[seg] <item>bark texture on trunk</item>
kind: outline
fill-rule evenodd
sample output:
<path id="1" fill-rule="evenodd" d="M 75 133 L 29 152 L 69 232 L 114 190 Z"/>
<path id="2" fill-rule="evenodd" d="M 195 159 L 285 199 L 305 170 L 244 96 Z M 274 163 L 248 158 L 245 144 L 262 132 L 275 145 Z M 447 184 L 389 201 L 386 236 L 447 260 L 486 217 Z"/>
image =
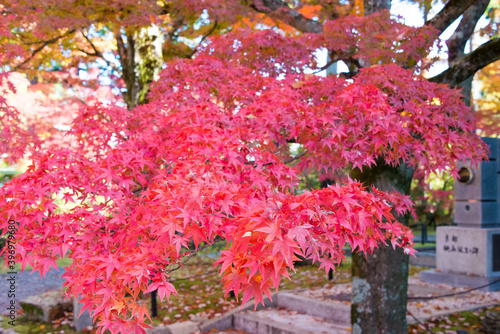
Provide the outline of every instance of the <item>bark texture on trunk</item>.
<path id="1" fill-rule="evenodd" d="M 408 256 L 400 249 L 393 250 L 390 246 L 382 246 L 366 259 L 363 254 L 357 253 L 353 254 L 352 275 L 352 295 L 351 318 L 355 320 L 351 325 L 353 334 L 370 333 L 392 334 L 407 333 L 406 309 L 408 281 Z"/>
<path id="2" fill-rule="evenodd" d="M 160 29 L 156 26 L 142 28 L 134 33 L 123 34 L 120 32 L 115 33 L 119 57 L 123 73 L 122 77 L 126 86 L 126 91 L 122 94 L 128 109 L 131 110 L 136 106 L 147 102 L 146 96 L 149 90 L 150 85 L 157 77 L 162 67 L 163 62 L 162 51 L 163 38 Z"/>
<path id="3" fill-rule="evenodd" d="M 408 282 L 408 256 L 399 247 L 395 250 L 390 246 L 382 246 L 366 257 L 364 253 L 353 253 L 352 276 L 351 324 L 353 334 L 368 334 L 372 333 L 389 334 L 407 333 L 406 309 Z M 351 177 L 362 182 L 367 186 L 374 186 L 381 191 L 395 191 L 405 194 L 409 194 L 414 170 L 406 165 L 402 165 L 395 167 L 385 165 L 383 161 L 379 159 L 377 166 L 370 168 L 364 168 L 362 172 L 358 169 L 351 171 Z M 397 218 L 401 223 L 408 225 L 409 215 Z"/>
<path id="4" fill-rule="evenodd" d="M 478 21 L 484 13 L 489 3 L 489 0 L 478 0 L 467 9 L 463 15 L 463 17 L 459 25 L 453 34 L 447 42 L 448 50 L 448 61 L 451 66 L 458 60 L 465 55 L 465 48 L 468 41 L 472 44 L 472 36 Z M 457 87 L 461 89 L 464 96 L 464 101 L 469 107 L 471 104 L 471 98 L 473 75 L 472 75 L 460 83 L 457 83 Z"/>
<path id="5" fill-rule="evenodd" d="M 390 246 L 381 246 L 365 258 L 365 254 L 353 252 L 352 263 L 352 276 L 351 325 L 353 334 L 396 334 L 407 333 L 406 309 L 408 282 L 408 256 L 400 249 L 393 250 Z M 355 169 L 351 172 L 351 177 L 364 183 L 365 186 L 373 186 L 382 191 L 395 191 L 405 194 L 409 194 L 414 170 L 403 164 L 396 167 L 386 165 L 382 159 L 378 159 L 377 165 L 363 170 Z M 368 15 L 381 10 L 390 9 L 391 0 L 364 0 L 364 15 Z M 408 226 L 408 217 L 400 217 L 399 221 Z"/>

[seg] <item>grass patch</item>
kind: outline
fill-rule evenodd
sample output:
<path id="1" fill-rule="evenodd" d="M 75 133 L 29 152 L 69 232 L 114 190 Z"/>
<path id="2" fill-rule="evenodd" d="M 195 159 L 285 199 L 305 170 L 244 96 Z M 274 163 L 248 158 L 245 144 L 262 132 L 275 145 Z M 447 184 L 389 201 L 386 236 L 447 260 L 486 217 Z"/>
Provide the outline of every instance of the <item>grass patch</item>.
<path id="1" fill-rule="evenodd" d="M 420 248 L 432 247 L 436 247 L 436 243 L 431 243 L 427 242 L 423 244 L 422 243 L 417 240 L 419 239 L 415 240 L 414 248 L 417 250 Z M 418 254 L 417 255 L 418 257 Z"/>
<path id="2" fill-rule="evenodd" d="M 69 266 L 72 262 L 73 260 L 69 258 L 64 258 L 56 260 L 59 269 L 60 268 L 61 268 Z M 2 259 L 0 259 L 0 274 L 5 274 L 9 271 L 10 271 L 7 266 L 4 266 L 5 261 Z M 15 267 L 15 271 L 17 272 L 21 272 L 21 265 L 20 263 L 16 263 Z M 30 265 L 26 265 L 25 270 L 26 271 L 30 271 L 34 268 Z"/>
<path id="3" fill-rule="evenodd" d="M 15 323 L 15 327 L 8 323 L 11 320 L 5 316 L 2 316 L 1 328 L 6 329 L 10 329 L 14 330 L 17 334 L 46 334 L 50 333 L 54 334 L 58 333 L 65 334 L 82 333 L 76 331 L 70 325 L 70 320 L 67 318 L 58 319 L 51 323 L 47 323 L 36 321 L 29 320 L 22 314 L 17 316 Z"/>

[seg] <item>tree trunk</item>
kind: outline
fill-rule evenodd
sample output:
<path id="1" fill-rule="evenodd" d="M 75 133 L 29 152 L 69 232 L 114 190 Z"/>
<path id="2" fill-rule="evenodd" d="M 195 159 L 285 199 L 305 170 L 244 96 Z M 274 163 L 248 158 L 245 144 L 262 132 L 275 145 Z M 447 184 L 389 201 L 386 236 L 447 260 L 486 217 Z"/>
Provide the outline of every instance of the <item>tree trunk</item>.
<path id="1" fill-rule="evenodd" d="M 408 256 L 400 249 L 393 250 L 391 246 L 382 246 L 369 255 L 353 252 L 352 259 L 352 279 L 351 324 L 353 334 L 369 334 L 373 333 L 394 334 L 407 333 L 406 309 L 408 282 Z M 394 167 L 386 165 L 382 159 L 378 159 L 377 165 L 371 168 L 356 169 L 351 172 L 351 177 L 364 183 L 365 186 L 374 186 L 381 191 L 396 191 L 406 195 L 410 193 L 411 182 L 414 170 L 405 165 Z M 364 15 L 369 15 L 377 11 L 390 9 L 391 0 L 364 0 Z M 409 215 L 398 219 L 401 223 L 408 225 Z"/>
<path id="2" fill-rule="evenodd" d="M 154 25 L 150 27 L 144 27 L 133 33 L 123 34 L 120 32 L 115 33 L 119 57 L 123 73 L 122 76 L 126 86 L 126 90 L 122 95 L 129 111 L 138 105 L 147 103 L 146 96 L 149 90 L 150 85 L 157 77 L 163 65 L 162 49 L 163 39 L 160 29 Z"/>
<path id="3" fill-rule="evenodd" d="M 395 250 L 390 246 L 382 246 L 366 257 L 364 253 L 353 252 L 352 271 L 352 280 L 351 322 L 353 334 L 370 333 L 396 334 L 407 333 L 406 309 L 408 282 L 408 256 L 399 247 Z M 374 186 L 381 191 L 395 191 L 405 194 L 409 194 L 414 170 L 406 165 L 402 165 L 395 167 L 385 165 L 382 159 L 378 159 L 377 166 L 370 168 L 364 168 L 362 172 L 358 169 L 351 171 L 351 177 L 362 182 L 367 186 Z M 398 218 L 401 223 L 408 225 L 409 215 Z"/>

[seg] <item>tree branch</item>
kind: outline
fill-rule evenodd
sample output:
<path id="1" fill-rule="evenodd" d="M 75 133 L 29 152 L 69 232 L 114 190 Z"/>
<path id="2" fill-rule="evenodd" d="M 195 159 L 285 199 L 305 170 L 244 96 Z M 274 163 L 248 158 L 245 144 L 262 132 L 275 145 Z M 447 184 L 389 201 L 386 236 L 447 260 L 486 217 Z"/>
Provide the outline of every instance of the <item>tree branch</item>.
<path id="1" fill-rule="evenodd" d="M 26 59 L 21 63 L 13 68 L 13 71 L 16 71 L 31 60 L 41 51 L 47 46 L 56 42 L 60 39 L 65 37 L 75 32 L 77 30 L 73 29 L 65 33 L 65 34 L 58 36 L 46 41 L 41 41 L 42 45 L 37 48 L 32 52 L 31 56 Z"/>
<path id="2" fill-rule="evenodd" d="M 447 42 L 448 50 L 448 62 L 451 64 L 456 60 L 463 56 L 465 51 L 465 45 L 472 35 L 474 31 L 476 25 L 481 16 L 483 15 L 490 1 L 491 0 L 479 0 L 468 8 L 464 14 L 460 24 Z"/>
<path id="3" fill-rule="evenodd" d="M 93 43 L 83 31 L 81 31 L 81 33 L 86 40 L 90 45 L 94 51 L 94 54 L 99 57 L 101 57 L 103 56 L 101 52 L 97 50 L 96 46 Z"/>
<path id="4" fill-rule="evenodd" d="M 477 71 L 490 64 L 500 59 L 500 38 L 495 38 L 477 48 L 477 49 L 455 61 L 447 70 L 436 76 L 429 79 L 429 81 L 439 83 L 446 83 L 452 86 L 456 86 L 466 79 L 473 75 Z"/>
<path id="5" fill-rule="evenodd" d="M 440 12 L 438 13 L 431 19 L 426 22 L 425 25 L 430 25 L 437 29 L 440 34 L 461 15 L 472 5 L 478 0 L 450 0 Z"/>
<path id="6" fill-rule="evenodd" d="M 105 61 L 108 65 L 109 66 L 121 76 L 123 74 L 122 73 L 116 65 L 104 58 L 104 56 L 96 47 L 88 37 L 88 36 L 83 33 L 83 31 L 80 32 L 90 45 L 94 51 L 94 53 L 91 53 L 82 49 L 78 48 L 78 52 L 79 51 L 86 54 L 87 55 L 92 57 L 96 57 L 100 58 Z"/>
<path id="7" fill-rule="evenodd" d="M 218 24 L 218 22 L 216 19 L 213 26 L 205 35 L 203 35 L 199 43 L 198 44 L 188 56 L 188 57 L 190 60 L 197 51 L 198 51 L 198 47 L 201 46 L 205 39 L 211 35 L 215 30 Z"/>
<path id="8" fill-rule="evenodd" d="M 290 163 L 301 158 L 307 154 L 309 152 L 307 148 L 306 150 L 299 154 L 295 156 L 284 161 L 285 165 L 286 164 Z"/>
<path id="9" fill-rule="evenodd" d="M 299 12 L 288 7 L 287 3 L 281 0 L 255 0 L 250 2 L 250 7 L 258 12 L 267 14 L 271 17 L 279 20 L 289 25 L 302 32 L 309 33 L 319 33 L 323 32 L 323 26 L 320 22 L 307 18 Z"/>
<path id="10" fill-rule="evenodd" d="M 118 54 L 120 58 L 119 60 L 122 67 L 122 78 L 126 85 L 126 90 L 123 95 L 123 97 L 126 103 L 128 108 L 131 109 L 136 106 L 136 98 L 138 89 L 137 85 L 135 69 L 135 46 L 132 34 L 126 34 L 127 41 L 127 45 L 125 45 L 125 42 L 120 31 L 115 31 L 115 37 L 117 44 Z"/>

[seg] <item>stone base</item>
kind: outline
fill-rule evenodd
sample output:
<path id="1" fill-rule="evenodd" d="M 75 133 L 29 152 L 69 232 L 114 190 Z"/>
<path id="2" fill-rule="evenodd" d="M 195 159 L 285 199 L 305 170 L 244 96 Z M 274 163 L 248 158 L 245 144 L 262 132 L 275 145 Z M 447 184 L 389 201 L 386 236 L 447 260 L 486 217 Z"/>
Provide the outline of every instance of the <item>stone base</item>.
<path id="1" fill-rule="evenodd" d="M 436 239 L 436 251 L 437 269 L 444 273 L 450 273 L 467 276 L 488 277 L 496 277 L 500 278 L 500 228 L 483 228 L 452 226 L 441 226 L 437 228 Z"/>
<path id="2" fill-rule="evenodd" d="M 453 273 L 436 271 L 437 270 L 425 270 L 420 272 L 420 278 L 424 281 L 429 283 L 438 284 L 445 284 L 453 286 L 460 287 L 476 288 L 497 281 L 497 282 L 493 284 L 480 289 L 480 291 L 500 291 L 500 277 L 482 277 L 466 275 L 462 275 Z"/>

